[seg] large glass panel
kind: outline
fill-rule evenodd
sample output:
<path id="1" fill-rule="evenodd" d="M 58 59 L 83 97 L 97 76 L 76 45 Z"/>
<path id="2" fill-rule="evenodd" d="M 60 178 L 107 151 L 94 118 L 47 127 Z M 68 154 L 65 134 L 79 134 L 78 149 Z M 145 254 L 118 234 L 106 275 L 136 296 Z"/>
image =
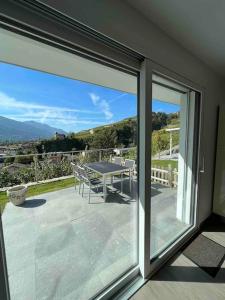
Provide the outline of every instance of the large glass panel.
<path id="1" fill-rule="evenodd" d="M 137 125 L 137 77 L 64 52 L 18 36 L 4 32 L 2 37 L 5 41 L 4 48 L 9 42 L 22 51 L 18 53 L 16 48 L 11 48 L 0 59 L 7 61 L 0 64 L 0 203 L 11 300 L 26 299 L 89 299 L 111 284 L 138 263 L 137 238 Z M 16 65 L 9 62 L 21 56 Z"/>
<path id="2" fill-rule="evenodd" d="M 171 244 L 189 228 L 193 225 L 194 215 L 194 189 L 193 180 L 196 166 L 193 162 L 194 156 L 194 149 L 193 145 L 194 135 L 195 93 L 179 85 L 158 76 L 153 76 L 153 83 L 152 116 L 152 143 L 151 198 L 151 257 L 154 257 Z"/>

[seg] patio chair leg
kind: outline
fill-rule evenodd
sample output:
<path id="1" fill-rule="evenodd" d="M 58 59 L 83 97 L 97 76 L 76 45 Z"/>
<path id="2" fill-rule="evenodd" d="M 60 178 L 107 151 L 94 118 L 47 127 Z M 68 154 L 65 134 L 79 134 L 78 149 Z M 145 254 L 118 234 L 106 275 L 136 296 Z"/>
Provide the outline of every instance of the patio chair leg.
<path id="1" fill-rule="evenodd" d="M 103 176 L 103 190 L 104 198 L 104 202 L 106 202 L 107 191 L 106 182 L 106 176 Z"/>
<path id="2" fill-rule="evenodd" d="M 83 198 L 84 192 L 84 183 L 83 183 L 82 196 Z"/>
<path id="3" fill-rule="evenodd" d="M 129 168 L 129 183 L 130 192 L 131 194 L 132 185 L 131 187 L 132 179 L 131 175 L 131 171 Z"/>
<path id="4" fill-rule="evenodd" d="M 89 183 L 89 205 L 90 203 L 90 195 L 91 189 L 91 185 Z"/>
<path id="5" fill-rule="evenodd" d="M 80 194 L 81 182 L 79 182 L 79 194 Z"/>

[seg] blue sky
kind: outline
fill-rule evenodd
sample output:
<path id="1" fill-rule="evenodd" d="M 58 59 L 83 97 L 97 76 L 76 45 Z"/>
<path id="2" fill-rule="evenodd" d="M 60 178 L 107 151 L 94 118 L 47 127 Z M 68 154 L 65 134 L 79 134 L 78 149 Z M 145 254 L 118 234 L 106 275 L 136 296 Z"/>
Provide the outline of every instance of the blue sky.
<path id="1" fill-rule="evenodd" d="M 137 114 L 137 99 L 135 95 L 79 81 L 53 75 L 8 64 L 0 63 L 0 116 L 8 117 L 15 120 L 22 121 L 32 120 L 63 129 L 68 132 L 76 132 L 105 124 L 109 124 Z M 154 100 L 153 103 L 153 111 L 175 112 L 179 110 L 178 106 Z"/>

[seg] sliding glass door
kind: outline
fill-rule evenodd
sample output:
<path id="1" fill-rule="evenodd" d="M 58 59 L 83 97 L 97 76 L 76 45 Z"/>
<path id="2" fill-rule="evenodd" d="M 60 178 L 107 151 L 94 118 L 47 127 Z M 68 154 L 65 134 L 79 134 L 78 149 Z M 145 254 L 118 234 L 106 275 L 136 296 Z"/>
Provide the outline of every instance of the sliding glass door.
<path id="1" fill-rule="evenodd" d="M 150 258 L 155 258 L 195 225 L 198 128 L 198 100 L 194 91 L 158 75 L 152 75 L 152 63 L 149 58 L 138 61 L 136 68 L 117 60 L 105 60 L 105 55 L 100 59 L 93 54 L 60 49 L 0 28 L 0 37 L 3 45 L 0 60 L 0 74 L 2 78 L 0 85 L 0 142 L 1 146 L 0 167 L 0 222 L 2 253 L 5 263 L 5 278 L 8 283 L 11 299 L 78 299 L 111 298 L 137 275 L 141 276 L 140 285 L 151 273 Z"/>
<path id="2" fill-rule="evenodd" d="M 90 299 L 101 293 L 138 265 L 138 203 L 137 188 L 138 184 L 137 151 L 137 84 L 138 78 L 136 72 L 123 71 L 80 56 L 63 51 L 2 29 L 0 35 L 4 47 L 0 59 L 0 103 L 0 135 L 1 151 L 0 174 L 0 212 L 10 294 L 11 300 L 26 299 Z"/>
<path id="3" fill-rule="evenodd" d="M 195 92 L 164 78 L 153 75 L 152 92 L 152 148 L 151 191 L 151 257 L 155 257 L 175 241 L 194 224 L 195 208 L 195 192 L 196 156 L 194 143 L 197 132 L 197 123 L 195 122 L 197 102 Z"/>

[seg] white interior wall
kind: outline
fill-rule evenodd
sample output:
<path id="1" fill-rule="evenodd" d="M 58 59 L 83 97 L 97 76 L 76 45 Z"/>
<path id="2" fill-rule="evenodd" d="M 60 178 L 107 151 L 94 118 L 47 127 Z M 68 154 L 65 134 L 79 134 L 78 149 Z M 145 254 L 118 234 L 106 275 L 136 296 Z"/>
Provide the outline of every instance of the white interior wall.
<path id="1" fill-rule="evenodd" d="M 202 144 L 204 152 L 205 162 L 205 173 L 201 174 L 200 183 L 200 197 L 199 222 L 203 221 L 211 213 L 212 203 L 213 179 L 217 116 L 217 106 L 224 101 L 223 97 L 224 89 L 223 87 L 224 79 L 216 74 L 199 60 L 192 55 L 172 39 L 155 26 L 142 15 L 123 1 L 117 0 L 110 1 L 100 0 L 66 0 L 62 1 L 48 0 L 42 0 L 41 2 L 48 4 L 75 19 L 127 46 L 149 58 L 160 65 L 188 80 L 201 86 L 204 91 L 203 103 L 204 107 L 203 134 L 203 139 Z M 19 19 L 21 16 L 18 11 L 9 12 Z"/>

